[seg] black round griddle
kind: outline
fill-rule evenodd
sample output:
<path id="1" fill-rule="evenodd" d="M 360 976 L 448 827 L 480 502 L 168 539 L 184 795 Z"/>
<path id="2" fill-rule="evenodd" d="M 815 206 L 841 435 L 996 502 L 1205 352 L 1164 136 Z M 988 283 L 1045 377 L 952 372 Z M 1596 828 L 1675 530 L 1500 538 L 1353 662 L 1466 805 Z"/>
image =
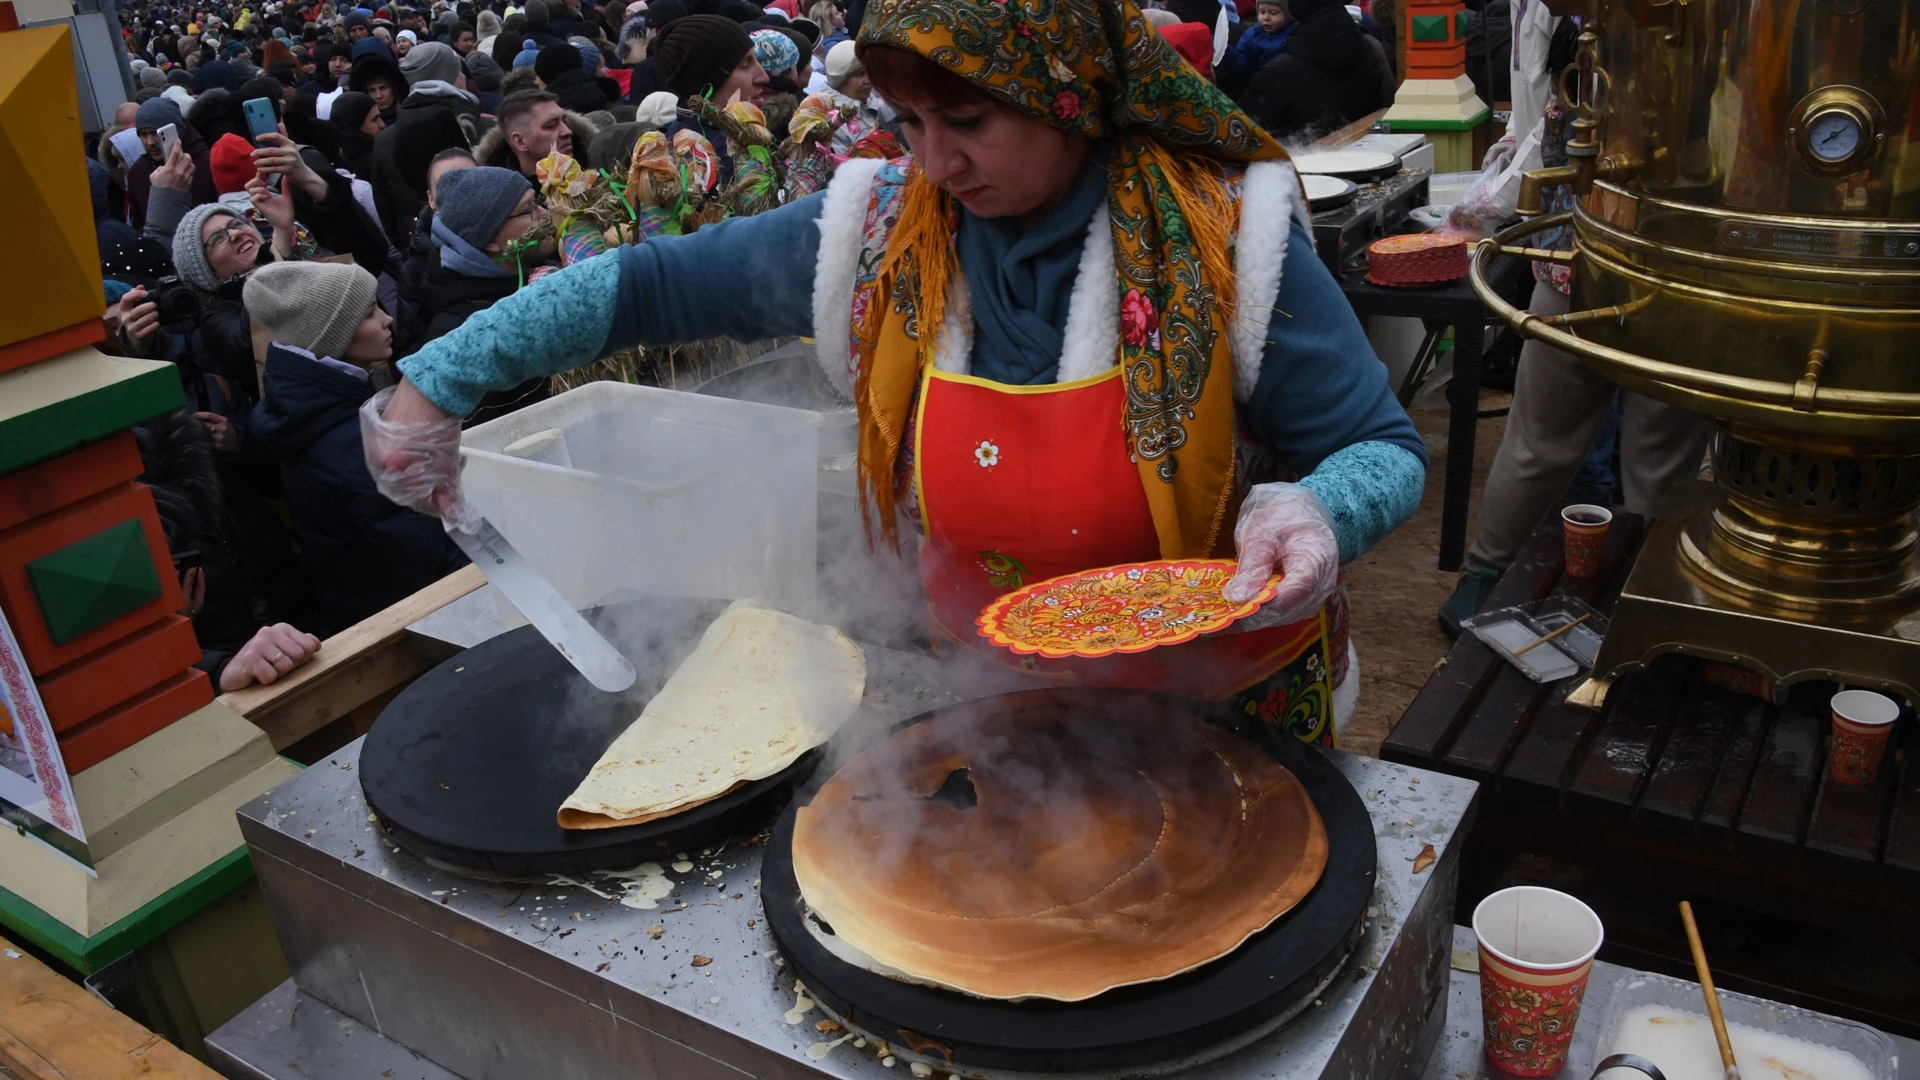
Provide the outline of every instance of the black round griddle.
<path id="1" fill-rule="evenodd" d="M 933 1045 L 926 1054 L 980 1068 L 1041 1072 L 1068 1072 L 1128 1069 L 1202 1053 L 1288 1015 L 1312 997 L 1357 945 L 1377 872 L 1372 823 L 1358 794 L 1322 753 L 1268 727 L 1207 703 L 1130 691 L 1045 689 L 1007 696 L 1027 708 L 1034 697 L 1057 697 L 1061 706 L 1096 717 L 1100 710 L 1158 710 L 1173 724 L 1203 719 L 1254 740 L 1294 773 L 1308 790 L 1328 832 L 1329 859 L 1321 880 L 1299 905 L 1226 957 L 1174 979 L 1113 990 L 1082 1002 L 994 1001 L 890 979 L 840 961 L 809 932 L 793 868 L 791 845 L 796 811 L 811 795 L 805 792 L 781 815 L 765 851 L 762 894 L 771 931 L 813 997 L 864 1032 L 906 1047 Z M 939 716 L 942 709 L 905 722 L 902 728 Z"/>
<path id="2" fill-rule="evenodd" d="M 364 739 L 359 772 L 367 803 L 400 846 L 450 868 L 492 878 L 529 878 L 627 868 L 760 828 L 797 782 L 811 774 L 821 752 L 805 754 L 787 769 L 687 811 L 640 825 L 594 830 L 562 830 L 555 813 L 611 742 L 630 725 L 726 604 L 720 602 L 648 600 L 599 609 L 586 614 L 632 660 L 639 676 L 634 686 L 620 695 L 598 692 L 531 626 L 510 631 L 456 655 L 418 678 L 387 706 Z"/>

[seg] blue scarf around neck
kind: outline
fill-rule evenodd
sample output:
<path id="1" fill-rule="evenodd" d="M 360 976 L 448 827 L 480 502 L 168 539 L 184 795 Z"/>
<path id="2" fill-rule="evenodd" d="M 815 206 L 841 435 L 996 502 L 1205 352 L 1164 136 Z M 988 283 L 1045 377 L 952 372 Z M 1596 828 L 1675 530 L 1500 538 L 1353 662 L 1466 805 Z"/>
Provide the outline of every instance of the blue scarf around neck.
<path id="1" fill-rule="evenodd" d="M 431 228 L 431 238 L 440 252 L 441 265 L 449 271 L 471 277 L 486 278 L 513 277 L 513 270 L 497 262 L 446 226 L 441 216 L 435 215 Z"/>
<path id="2" fill-rule="evenodd" d="M 1010 385 L 1047 385 L 1057 380 L 1069 307 L 1090 221 L 1106 202 L 1107 172 L 1101 160 L 1091 160 L 1061 202 L 1027 230 L 1021 231 L 1012 220 L 981 218 L 963 210 L 956 240 L 961 266 L 965 274 L 975 321 L 971 374 Z"/>

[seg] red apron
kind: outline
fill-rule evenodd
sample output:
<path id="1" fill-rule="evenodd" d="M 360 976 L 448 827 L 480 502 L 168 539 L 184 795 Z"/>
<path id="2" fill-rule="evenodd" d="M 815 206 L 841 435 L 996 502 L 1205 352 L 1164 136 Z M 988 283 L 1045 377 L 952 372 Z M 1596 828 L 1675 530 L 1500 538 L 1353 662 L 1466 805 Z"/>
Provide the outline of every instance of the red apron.
<path id="1" fill-rule="evenodd" d="M 1333 743 L 1325 614 L 1298 623 L 1239 634 L 1220 634 L 1138 654 L 1053 660 L 993 647 L 978 636 L 975 619 L 990 601 L 1020 585 L 1078 571 L 1161 557 L 1157 534 L 1122 425 L 1125 389 L 1118 366 L 1088 380 L 1041 386 L 1013 386 L 928 368 L 923 376 L 913 426 L 913 476 L 925 539 L 919 566 L 937 639 L 960 643 L 1053 684 L 1146 689 L 1216 700 L 1237 696 L 1243 709 L 1312 742 Z"/>

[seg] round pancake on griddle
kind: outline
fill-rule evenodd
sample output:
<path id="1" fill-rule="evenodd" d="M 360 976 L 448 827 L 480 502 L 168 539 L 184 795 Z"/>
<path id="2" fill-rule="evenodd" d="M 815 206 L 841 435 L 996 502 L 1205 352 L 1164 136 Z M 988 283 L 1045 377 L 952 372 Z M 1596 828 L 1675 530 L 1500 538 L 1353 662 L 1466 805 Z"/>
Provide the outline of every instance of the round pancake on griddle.
<path id="1" fill-rule="evenodd" d="M 1171 723 L 1158 709 L 1127 715 L 1007 709 L 989 713 L 954 711 L 904 730 L 852 760 L 796 815 L 792 856 L 802 896 L 843 947 L 870 960 L 872 970 L 988 998 L 1082 1000 L 1121 986 L 1173 977 L 1225 955 L 1298 903 L 1319 879 L 1328 857 L 1325 829 L 1304 788 L 1291 773 L 1254 743 L 1194 716 Z"/>

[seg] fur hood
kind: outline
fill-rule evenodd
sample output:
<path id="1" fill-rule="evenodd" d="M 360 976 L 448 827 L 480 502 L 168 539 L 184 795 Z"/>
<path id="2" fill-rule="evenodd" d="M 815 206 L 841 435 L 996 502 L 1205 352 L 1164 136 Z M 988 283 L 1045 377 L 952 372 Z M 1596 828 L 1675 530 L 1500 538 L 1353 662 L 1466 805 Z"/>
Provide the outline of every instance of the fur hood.
<path id="1" fill-rule="evenodd" d="M 475 157 L 481 165 L 493 165 L 518 170 L 517 162 L 507 142 L 507 132 L 504 125 L 497 124 L 494 128 L 486 133 L 474 147 Z M 572 157 L 585 163 L 592 140 L 600 129 L 583 116 L 571 111 L 564 111 L 564 118 L 572 132 L 573 146 Z"/>

